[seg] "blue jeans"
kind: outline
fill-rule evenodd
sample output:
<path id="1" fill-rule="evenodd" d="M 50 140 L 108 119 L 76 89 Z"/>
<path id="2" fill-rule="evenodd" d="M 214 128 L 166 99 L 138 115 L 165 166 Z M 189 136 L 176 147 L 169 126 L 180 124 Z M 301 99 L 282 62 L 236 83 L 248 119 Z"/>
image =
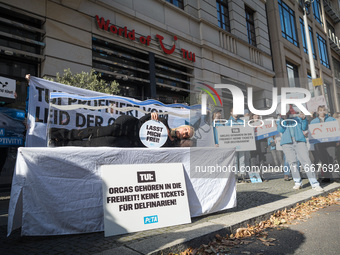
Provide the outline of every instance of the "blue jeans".
<path id="1" fill-rule="evenodd" d="M 318 186 L 320 184 L 319 183 L 316 178 L 315 172 L 310 170 L 311 161 L 309 157 L 309 154 L 308 149 L 305 142 L 297 142 L 295 141 L 291 144 L 286 144 L 282 145 L 283 151 L 286 157 L 286 160 L 289 164 L 293 179 L 295 183 L 301 185 L 302 181 L 301 176 L 299 170 L 299 163 L 297 162 L 300 162 L 302 167 L 306 166 L 308 168 L 305 171 L 312 187 Z"/>

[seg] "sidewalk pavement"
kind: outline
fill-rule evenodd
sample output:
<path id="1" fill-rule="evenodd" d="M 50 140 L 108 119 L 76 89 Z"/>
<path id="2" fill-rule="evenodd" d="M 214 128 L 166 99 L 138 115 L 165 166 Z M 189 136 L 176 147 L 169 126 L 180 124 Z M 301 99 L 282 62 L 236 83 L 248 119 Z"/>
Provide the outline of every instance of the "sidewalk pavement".
<path id="1" fill-rule="evenodd" d="M 197 247 L 201 244 L 209 242 L 212 237 L 216 234 L 224 235 L 229 234 L 238 228 L 256 222 L 266 219 L 275 211 L 292 207 L 296 204 L 308 200 L 313 196 L 324 194 L 331 192 L 340 188 L 340 182 L 334 182 L 324 185 L 325 192 L 317 192 L 311 189 L 307 179 L 303 179 L 303 188 L 300 190 L 292 190 L 294 185 L 293 181 L 283 181 L 283 173 L 266 173 L 265 178 L 269 181 L 261 183 L 237 183 L 237 204 L 236 208 L 231 209 L 204 216 L 192 218 L 192 223 L 188 224 L 140 232 L 104 238 L 104 232 L 74 235 L 31 237 L 20 237 L 20 230 L 16 230 L 10 237 L 6 237 L 7 233 L 7 214 L 9 198 L 7 193 L 0 193 L 0 254 L 110 254 L 168 254 L 170 251 L 175 253 L 190 246 Z"/>

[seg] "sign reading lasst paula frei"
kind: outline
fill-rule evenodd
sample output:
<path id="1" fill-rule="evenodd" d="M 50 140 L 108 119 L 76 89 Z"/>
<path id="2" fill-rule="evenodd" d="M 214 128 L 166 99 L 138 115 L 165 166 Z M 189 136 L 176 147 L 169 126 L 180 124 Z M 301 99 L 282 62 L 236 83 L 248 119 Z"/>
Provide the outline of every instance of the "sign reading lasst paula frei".
<path id="1" fill-rule="evenodd" d="M 188 200 L 183 167 L 181 163 L 163 163 L 159 164 L 140 164 L 118 165 L 102 165 L 101 170 L 103 193 L 104 219 L 104 226 L 105 236 L 110 236 L 176 225 L 188 223 L 191 223 Z"/>

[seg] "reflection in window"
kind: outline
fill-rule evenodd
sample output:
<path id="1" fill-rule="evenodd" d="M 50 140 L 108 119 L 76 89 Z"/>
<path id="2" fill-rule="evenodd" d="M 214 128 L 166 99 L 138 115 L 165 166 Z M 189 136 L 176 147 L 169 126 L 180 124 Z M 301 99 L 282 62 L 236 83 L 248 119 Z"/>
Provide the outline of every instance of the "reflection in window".
<path id="1" fill-rule="evenodd" d="M 327 108 L 328 112 L 332 113 L 334 112 L 332 101 L 330 86 L 327 84 L 325 84 L 323 85 L 325 98 L 327 104 Z"/>
<path id="2" fill-rule="evenodd" d="M 20 12 L 6 8 L 0 5 L 0 69 L 0 76 L 16 80 L 16 89 L 17 97 L 14 101 L 3 98 L 0 101 L 4 100 L 10 103 L 9 107 L 13 107 L 24 110 L 26 106 L 27 88 L 27 82 L 25 79 L 25 74 L 30 74 L 33 76 L 38 76 L 39 65 L 43 58 L 42 53 L 42 49 L 45 45 L 43 38 L 44 32 L 43 27 L 44 19 L 35 17 L 31 17 L 28 13 Z"/>
<path id="3" fill-rule="evenodd" d="M 230 32 L 230 22 L 229 18 L 228 1 L 226 0 L 217 0 L 216 3 L 217 12 L 218 24 L 221 28 L 229 32 Z"/>
<path id="4" fill-rule="evenodd" d="M 254 16 L 254 11 L 248 7 L 246 5 L 245 10 L 246 21 L 247 27 L 248 43 L 254 46 L 256 46 L 256 37 L 255 33 Z"/>
<path id="5" fill-rule="evenodd" d="M 165 0 L 168 2 L 182 9 L 184 9 L 183 0 Z"/>
<path id="6" fill-rule="evenodd" d="M 299 45 L 296 30 L 295 16 L 295 12 L 285 4 L 282 0 L 278 0 L 279 5 L 279 9 L 281 25 L 282 36 L 296 46 L 299 47 Z"/>
<path id="7" fill-rule="evenodd" d="M 314 18 L 322 25 L 323 24 L 322 20 L 322 16 L 321 9 L 320 0 L 314 0 L 312 5 L 313 9 Z"/>
<path id="8" fill-rule="evenodd" d="M 304 22 L 300 17 L 300 25 L 302 37 L 303 46 L 304 52 L 308 54 L 308 51 L 306 37 L 304 23 Z M 311 42 L 312 50 L 313 54 L 313 58 L 316 59 L 317 59 L 315 50 L 314 43 L 313 31 L 311 27 L 309 26 L 308 25 L 309 29 L 309 34 Z"/>
<path id="9" fill-rule="evenodd" d="M 314 97 L 315 96 L 314 89 L 314 88 L 311 75 L 309 73 L 307 74 L 308 82 L 308 89 L 311 94 L 311 97 Z"/>
<path id="10" fill-rule="evenodd" d="M 330 68 L 329 60 L 328 55 L 327 47 L 325 39 L 321 37 L 317 32 L 317 39 L 319 51 L 320 59 L 321 64 L 328 68 Z"/>
<path id="11" fill-rule="evenodd" d="M 287 62 L 286 63 L 288 78 L 289 87 L 300 87 L 299 81 L 298 70 L 297 66 L 291 63 Z"/>

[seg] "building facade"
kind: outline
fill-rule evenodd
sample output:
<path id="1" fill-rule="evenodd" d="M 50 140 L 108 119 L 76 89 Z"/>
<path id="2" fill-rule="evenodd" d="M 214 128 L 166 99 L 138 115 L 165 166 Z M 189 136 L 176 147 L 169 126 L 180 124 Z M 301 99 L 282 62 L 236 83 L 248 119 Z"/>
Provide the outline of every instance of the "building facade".
<path id="1" fill-rule="evenodd" d="M 272 49 L 273 62 L 275 73 L 276 86 L 281 87 L 300 87 L 308 89 L 313 96 L 324 95 L 329 112 L 333 113 L 340 110 L 339 62 L 340 52 L 339 42 L 336 33 L 340 29 L 339 20 L 339 2 L 335 0 L 314 0 L 310 1 L 298 0 L 275 0 L 271 1 L 267 1 L 267 13 Z M 312 53 L 316 74 L 316 78 L 322 78 L 323 84 L 315 87 L 312 82 L 311 65 L 310 67 L 304 20 L 304 7 L 307 6 L 306 10 L 308 23 L 309 33 L 312 49 Z"/>
<path id="2" fill-rule="evenodd" d="M 108 81 L 116 80 L 120 84 L 121 95 L 142 100 L 153 98 L 166 103 L 187 102 L 191 92 L 195 91 L 195 86 L 200 82 L 210 85 L 221 83 L 234 83 L 245 91 L 248 86 L 254 87 L 254 106 L 260 108 L 269 107 L 272 87 L 274 76 L 268 30 L 265 1 L 238 0 L 109 0 L 0 0 L 0 9 L 2 16 L 0 22 L 1 44 L 0 75 L 17 80 L 17 99 L 13 106 L 24 110 L 26 95 L 26 83 L 24 79 L 26 73 L 40 77 L 55 77 L 57 72 L 62 73 L 64 69 L 70 68 L 73 73 L 95 69 Z M 223 109 L 228 117 L 232 101 L 230 92 L 219 90 L 223 97 Z"/>

